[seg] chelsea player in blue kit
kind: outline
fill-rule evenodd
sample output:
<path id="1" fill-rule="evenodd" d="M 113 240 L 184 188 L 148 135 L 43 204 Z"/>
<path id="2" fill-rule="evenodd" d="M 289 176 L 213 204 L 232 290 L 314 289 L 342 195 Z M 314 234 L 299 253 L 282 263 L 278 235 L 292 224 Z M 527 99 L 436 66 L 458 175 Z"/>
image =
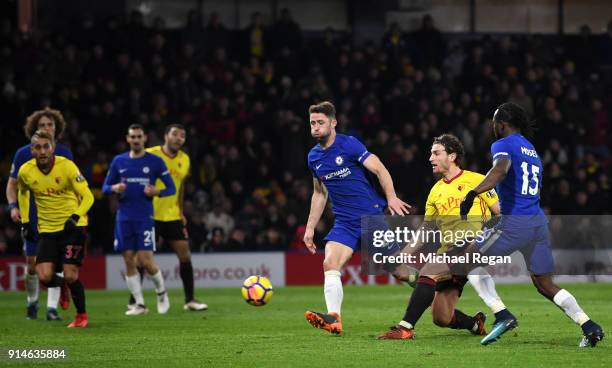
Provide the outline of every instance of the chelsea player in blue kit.
<path id="1" fill-rule="evenodd" d="M 165 164 L 161 158 L 145 151 L 146 137 L 143 126 L 134 123 L 128 128 L 127 141 L 130 146 L 130 151 L 114 157 L 103 186 L 104 194 L 118 193 L 119 197 L 119 206 L 116 216 L 114 250 L 122 253 L 126 267 L 126 283 L 131 293 L 135 298 L 137 306 L 128 310 L 125 314 L 130 316 L 144 314 L 149 311 L 145 306 L 141 285 L 140 276 L 137 270 L 138 265 L 142 266 L 150 276 L 154 284 L 158 298 L 157 309 L 159 314 L 166 314 L 170 306 L 162 273 L 152 257 L 155 250 L 155 234 L 152 199 L 156 196 L 163 197 L 173 195 L 176 191 L 173 181 Z M 155 188 L 155 182 L 159 177 L 165 186 L 162 190 Z"/>
<path id="2" fill-rule="evenodd" d="M 306 311 L 305 316 L 309 323 L 315 327 L 337 334 L 342 333 L 341 308 L 343 296 L 341 277 L 342 268 L 360 246 L 360 240 L 362 236 L 361 221 L 362 216 L 382 215 L 385 208 L 392 214 L 404 215 L 409 213 L 410 206 L 397 197 L 388 171 L 376 156 L 367 151 L 366 147 L 354 137 L 336 133 L 335 107 L 329 102 L 324 102 L 309 107 L 311 134 L 319 143 L 308 153 L 308 166 L 313 176 L 314 189 L 311 201 L 311 206 L 304 237 L 304 242 L 311 253 L 316 253 L 316 246 L 313 241 L 314 230 L 325 208 L 329 196 L 335 218 L 334 226 L 326 236 L 325 257 L 323 262 L 324 276 L 324 294 L 328 313 Z M 387 199 L 379 195 L 371 182 L 367 179 L 366 170 L 376 174 Z M 384 250 L 390 255 L 399 252 L 399 245 L 395 244 Z"/>
<path id="3" fill-rule="evenodd" d="M 500 256 L 509 255 L 515 251 L 521 251 L 534 284 L 540 294 L 553 302 L 561 309 L 577 324 L 582 327 L 583 337 L 579 344 L 580 347 L 594 346 L 605 337 L 602 328 L 588 317 L 579 305 L 573 295 L 566 290 L 558 287 L 553 280 L 554 265 L 548 229 L 548 222 L 539 204 L 543 169 L 541 161 L 533 145 L 523 134 L 530 136 L 532 127 L 526 113 L 519 105 L 512 103 L 504 103 L 498 107 L 493 116 L 493 129 L 497 140 L 491 146 L 493 166 L 481 183 L 468 193 L 461 205 L 461 216 L 465 218 L 476 196 L 495 187 L 500 199 L 502 217 L 500 222 L 485 236 L 479 239 L 467 249 L 465 253 L 478 252 L 487 256 Z M 491 332 L 480 342 L 484 345 L 493 342 L 506 332 L 517 326 L 517 319 L 507 310 L 503 310 L 503 315 L 496 314 L 496 322 Z"/>
<path id="4" fill-rule="evenodd" d="M 30 200 L 29 221 L 33 232 L 23 239 L 26 262 L 25 287 L 27 295 L 27 319 L 37 319 L 39 287 L 39 280 L 35 270 L 38 238 L 37 227 L 37 215 L 35 202 L 32 196 Z M 24 128 L 27 138 L 31 138 L 37 130 L 47 132 L 56 139 L 60 138 L 66 127 L 66 123 L 60 111 L 48 108 L 34 112 L 27 118 Z M 6 195 L 10 210 L 11 219 L 17 224 L 21 223 L 21 213 L 17 201 L 17 175 L 22 165 L 33 158 L 30 143 L 16 150 L 6 188 Z M 58 303 L 61 294 L 60 287 L 50 287 L 48 293 L 46 320 L 60 320 L 57 310 Z M 73 156 L 69 148 L 62 144 L 57 143 L 55 154 L 72 160 Z M 70 300 L 67 294 L 67 289 L 64 287 L 61 304 L 63 309 L 68 309 Z"/>

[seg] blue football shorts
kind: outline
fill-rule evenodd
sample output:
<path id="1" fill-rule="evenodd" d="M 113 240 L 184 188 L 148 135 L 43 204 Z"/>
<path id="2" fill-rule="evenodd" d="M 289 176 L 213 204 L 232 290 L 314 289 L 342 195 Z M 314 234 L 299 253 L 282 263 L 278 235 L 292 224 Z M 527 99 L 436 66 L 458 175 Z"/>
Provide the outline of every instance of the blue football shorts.
<path id="1" fill-rule="evenodd" d="M 384 256 L 394 255 L 402 249 L 399 244 L 395 242 L 385 244 L 379 247 L 374 247 L 373 240 L 375 231 L 385 231 L 390 229 L 383 215 L 376 216 L 369 216 L 363 220 L 352 221 L 348 222 L 340 221 L 336 221 L 324 240 L 337 242 L 351 248 L 354 252 L 359 250 L 363 241 L 369 254 L 380 253 Z"/>
<path id="2" fill-rule="evenodd" d="M 528 270 L 535 275 L 540 275 L 554 272 L 554 261 L 551 247 L 548 224 L 544 224 L 532 227 L 509 227 L 502 225 L 505 222 L 501 221 L 492 228 L 485 231 L 484 236 L 477 238 L 475 245 L 483 255 L 490 256 L 504 256 L 509 255 L 517 251 L 521 252 L 525 260 Z"/>
<path id="3" fill-rule="evenodd" d="M 114 249 L 116 252 L 133 251 L 156 251 L 156 242 L 154 221 L 152 219 L 147 221 L 116 221 L 115 229 L 114 233 L 115 237 L 114 242 Z"/>

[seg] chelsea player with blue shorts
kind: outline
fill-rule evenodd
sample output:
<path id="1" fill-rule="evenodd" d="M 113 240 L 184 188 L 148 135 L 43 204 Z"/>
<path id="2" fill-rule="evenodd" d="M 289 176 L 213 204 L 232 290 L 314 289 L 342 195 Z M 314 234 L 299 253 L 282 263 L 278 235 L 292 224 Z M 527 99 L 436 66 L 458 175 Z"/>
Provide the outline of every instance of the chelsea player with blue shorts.
<path id="1" fill-rule="evenodd" d="M 304 242 L 311 253 L 316 253 L 316 246 L 313 241 L 314 230 L 325 208 L 329 196 L 335 218 L 334 226 L 326 236 L 325 257 L 323 262 L 324 276 L 324 293 L 328 313 L 306 311 L 305 316 L 309 323 L 315 327 L 337 334 L 342 333 L 342 324 L 340 315 L 343 296 L 341 277 L 341 270 L 352 255 L 359 248 L 362 235 L 361 222 L 362 216 L 370 216 L 383 215 L 385 207 L 392 214 L 404 215 L 409 213 L 410 206 L 397 197 L 388 171 L 379 159 L 368 151 L 365 146 L 354 137 L 335 133 L 335 128 L 337 124 L 334 105 L 328 101 L 309 107 L 311 134 L 318 143 L 308 154 L 308 166 L 313 176 L 313 192 L 309 217 L 307 222 Z M 366 175 L 366 169 L 377 176 L 385 195 L 386 199 L 380 196 Z M 381 250 L 390 255 L 400 251 L 399 245 L 393 244 Z"/>
<path id="2" fill-rule="evenodd" d="M 27 297 L 27 310 L 26 315 L 27 319 L 36 319 L 38 310 L 39 280 L 35 270 L 36 262 L 38 237 L 37 226 L 37 215 L 35 201 L 30 197 L 29 221 L 33 232 L 23 239 L 26 262 L 25 286 Z M 33 112 L 26 120 L 24 128 L 26 136 L 29 140 L 34 134 L 38 130 L 48 133 L 56 139 L 60 138 L 66 127 L 66 123 L 60 111 L 51 109 L 47 108 Z M 17 150 L 14 157 L 6 189 L 6 195 L 10 210 L 11 219 L 16 223 L 21 223 L 21 214 L 17 199 L 17 175 L 22 165 L 33 158 L 31 151 L 31 142 Z M 56 310 L 60 297 L 60 287 L 49 287 L 48 294 L 46 320 L 61 320 Z M 69 148 L 62 144 L 56 143 L 55 154 L 72 160 L 73 156 Z M 65 288 L 61 304 L 63 309 L 67 309 L 69 305 L 69 298 Z"/>
<path id="3" fill-rule="evenodd" d="M 543 168 L 540 158 L 532 144 L 524 135 L 531 136 L 532 127 L 525 110 L 518 105 L 510 102 L 498 106 L 493 117 L 493 130 L 497 139 L 491 146 L 493 166 L 482 181 L 466 195 L 461 205 L 461 215 L 464 219 L 477 195 L 495 188 L 500 198 L 502 217 L 500 222 L 485 236 L 479 239 L 467 249 L 465 253 L 478 252 L 487 256 L 500 256 L 509 255 L 516 251 L 521 251 L 534 284 L 540 294 L 553 302 L 561 309 L 577 324 L 582 327 L 583 337 L 579 344 L 580 347 L 594 346 L 605 337 L 602 328 L 588 317 L 579 305 L 573 295 L 566 290 L 558 287 L 553 280 L 554 265 L 548 229 L 548 221 L 539 205 Z M 493 342 L 506 332 L 517 326 L 517 319 L 505 308 L 502 312 L 496 314 L 496 320 L 493 330 L 480 342 L 484 345 Z"/>
<path id="4" fill-rule="evenodd" d="M 154 284 L 158 298 L 157 309 L 159 314 L 166 314 L 170 306 L 162 273 L 154 261 L 153 256 L 155 249 L 155 231 L 153 215 L 153 196 L 163 197 L 173 195 L 176 191 L 174 183 L 165 164 L 161 158 L 145 151 L 146 136 L 143 127 L 138 124 L 131 124 L 126 139 L 130 147 L 130 151 L 114 157 L 103 186 L 103 192 L 107 194 L 116 193 L 119 197 L 119 206 L 116 216 L 114 250 L 122 253 L 126 267 L 126 283 L 136 302 L 137 306 L 128 310 L 125 314 L 130 316 L 145 314 L 149 311 L 145 306 L 139 274 L 137 270 L 138 265 L 142 266 L 150 276 Z M 155 182 L 158 178 L 162 180 L 165 188 L 161 190 L 155 187 Z"/>

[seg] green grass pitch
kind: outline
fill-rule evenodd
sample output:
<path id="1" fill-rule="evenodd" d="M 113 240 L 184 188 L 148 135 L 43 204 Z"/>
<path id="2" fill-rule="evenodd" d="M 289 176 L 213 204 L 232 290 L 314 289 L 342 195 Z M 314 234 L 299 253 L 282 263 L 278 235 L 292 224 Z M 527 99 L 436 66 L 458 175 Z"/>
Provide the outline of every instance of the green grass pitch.
<path id="1" fill-rule="evenodd" d="M 345 287 L 343 311 L 344 334 L 340 337 L 312 328 L 302 316 L 306 309 L 324 310 L 323 287 L 289 287 L 276 289 L 270 304 L 260 308 L 247 305 L 241 298 L 239 288 L 197 290 L 197 295 L 211 307 L 206 312 L 186 312 L 182 310 L 182 290 L 171 290 L 172 307 L 168 315 L 156 315 L 154 293 L 148 290 L 144 296 L 152 311 L 146 316 L 124 317 L 127 291 L 87 291 L 90 324 L 89 328 L 73 330 L 65 327 L 74 311 L 60 311 L 64 322 L 48 322 L 44 320 L 44 307 L 39 312 L 39 320 L 25 321 L 25 293 L 0 293 L 0 350 L 4 351 L 0 366 L 11 365 L 6 356 L 6 348 L 38 348 L 61 347 L 67 349 L 68 357 L 65 361 L 41 362 L 35 366 L 88 367 L 211 367 L 215 366 L 258 367 L 360 367 L 364 366 L 445 367 L 612 367 L 612 335 L 595 348 L 582 349 L 576 348 L 582 332 L 559 309 L 539 295 L 531 285 L 498 285 L 498 292 L 519 320 L 519 327 L 505 335 L 500 341 L 486 347 L 479 345 L 480 338 L 463 331 L 438 328 L 432 324 L 430 311 L 425 313 L 416 330 L 416 341 L 378 341 L 374 338 L 401 318 L 411 289 L 405 286 Z M 588 314 L 608 331 L 612 331 L 612 284 L 578 284 L 566 286 L 576 297 Z M 492 317 L 471 287 L 467 286 L 458 308 L 469 314 L 482 310 Z M 15 366 L 30 366 L 33 362 L 21 362 Z M 46 293 L 41 293 L 41 301 L 46 301 Z"/>

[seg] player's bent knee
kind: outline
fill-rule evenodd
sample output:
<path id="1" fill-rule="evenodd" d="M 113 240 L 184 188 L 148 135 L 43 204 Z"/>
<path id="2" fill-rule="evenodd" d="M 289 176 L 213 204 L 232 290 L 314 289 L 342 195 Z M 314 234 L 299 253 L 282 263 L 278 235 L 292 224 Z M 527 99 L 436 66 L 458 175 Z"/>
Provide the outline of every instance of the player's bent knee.
<path id="1" fill-rule="evenodd" d="M 136 263 L 128 262 L 125 263 L 126 267 L 126 272 L 130 275 L 132 275 L 138 272 L 137 271 Z"/>
<path id="2" fill-rule="evenodd" d="M 553 282 L 552 277 L 548 276 L 533 276 L 532 279 L 534 285 L 539 293 L 545 297 L 552 300 L 560 288 Z"/>
<path id="3" fill-rule="evenodd" d="M 433 323 L 438 326 L 441 327 L 445 327 L 449 326 L 452 320 L 452 316 L 450 316 L 442 314 L 433 314 Z"/>
<path id="4" fill-rule="evenodd" d="M 149 261 L 144 264 L 143 263 L 143 268 L 146 270 L 149 275 L 153 275 L 157 273 L 159 270 L 159 269 L 156 264 L 152 261 Z"/>
<path id="5" fill-rule="evenodd" d="M 37 270 L 39 281 L 45 285 L 49 284 L 52 281 L 53 275 L 52 273 L 49 273 L 42 270 Z"/>
<path id="6" fill-rule="evenodd" d="M 128 258 L 124 258 L 125 264 L 127 269 L 130 270 L 136 270 L 138 263 L 135 259 Z"/>
<path id="7" fill-rule="evenodd" d="M 330 271 L 335 270 L 333 271 L 338 271 L 340 270 L 342 266 L 338 260 L 331 260 L 327 258 L 323 261 L 323 267 L 324 271 Z"/>

